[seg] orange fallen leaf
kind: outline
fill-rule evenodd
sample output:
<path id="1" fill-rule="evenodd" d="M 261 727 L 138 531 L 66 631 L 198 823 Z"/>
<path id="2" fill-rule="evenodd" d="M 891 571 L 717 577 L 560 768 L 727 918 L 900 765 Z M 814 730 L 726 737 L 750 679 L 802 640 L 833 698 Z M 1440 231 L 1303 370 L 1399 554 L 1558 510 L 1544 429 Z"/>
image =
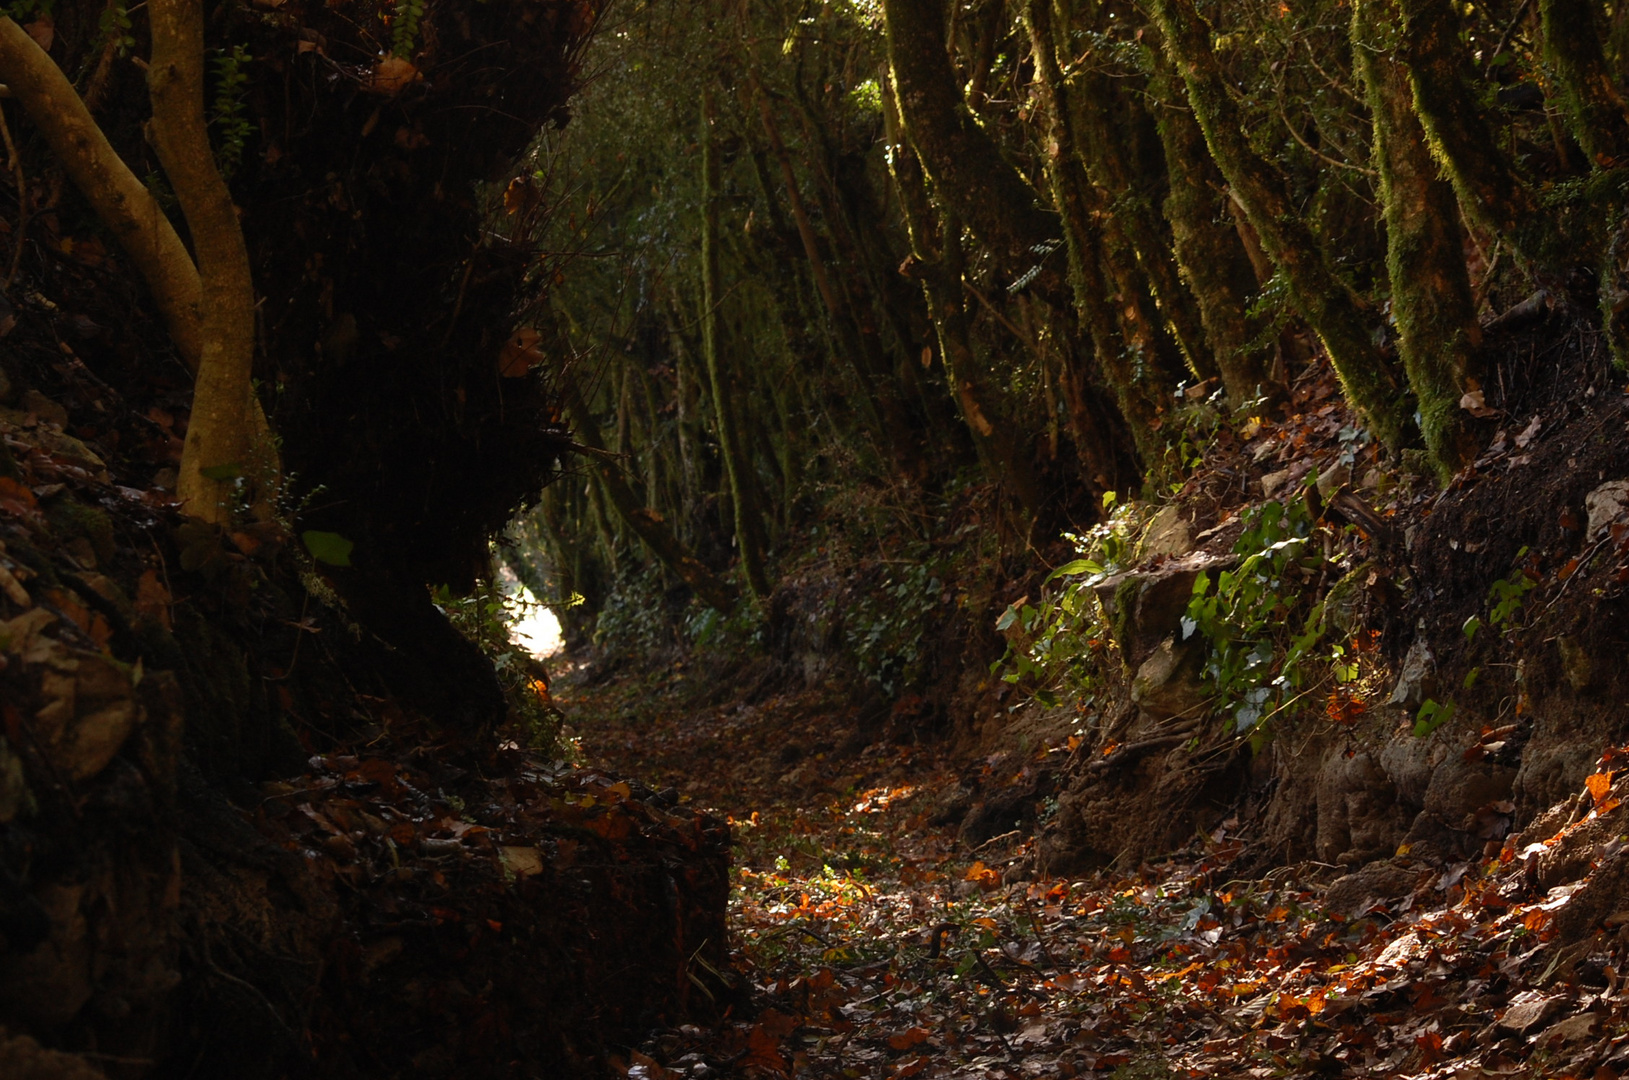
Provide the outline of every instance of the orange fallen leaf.
<path id="1" fill-rule="evenodd" d="M 924 1042 L 930 1037 L 930 1033 L 927 1029 L 919 1027 L 913 1027 L 907 1030 L 891 1036 L 887 1040 L 888 1044 L 892 1049 L 901 1051 L 910 1049 Z"/>
<path id="2" fill-rule="evenodd" d="M 1611 790 L 1612 773 L 1594 773 L 1586 778 L 1586 787 L 1595 804 L 1600 804 Z"/>

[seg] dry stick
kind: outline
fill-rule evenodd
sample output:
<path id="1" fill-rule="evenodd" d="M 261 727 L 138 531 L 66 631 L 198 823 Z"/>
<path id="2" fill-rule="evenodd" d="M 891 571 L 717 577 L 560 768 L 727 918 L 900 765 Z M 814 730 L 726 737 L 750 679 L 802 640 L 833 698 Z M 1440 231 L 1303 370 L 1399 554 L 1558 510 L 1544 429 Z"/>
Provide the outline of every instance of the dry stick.
<path id="1" fill-rule="evenodd" d="M 3 108 L 0 108 L 0 134 L 9 157 L 16 184 L 18 204 L 18 220 L 14 240 L 11 264 L 3 285 L 0 285 L 0 291 L 9 291 L 19 271 L 23 247 L 29 222 L 30 201 L 20 160 Z"/>
<path id="2" fill-rule="evenodd" d="M 1517 26 L 1522 20 L 1531 4 L 1531 0 L 1523 0 L 1513 16 L 1504 29 L 1484 69 L 1484 78 L 1490 77 L 1495 63 L 1510 40 Z"/>

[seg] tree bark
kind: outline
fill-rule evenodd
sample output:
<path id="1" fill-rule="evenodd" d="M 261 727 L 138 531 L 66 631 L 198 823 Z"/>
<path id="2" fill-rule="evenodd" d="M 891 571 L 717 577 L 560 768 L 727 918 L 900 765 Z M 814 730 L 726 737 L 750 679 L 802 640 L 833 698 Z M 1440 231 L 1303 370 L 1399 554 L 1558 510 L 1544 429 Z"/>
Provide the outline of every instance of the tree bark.
<path id="1" fill-rule="evenodd" d="M 1402 34 L 1415 107 L 1433 153 L 1447 171 L 1465 215 L 1507 241 L 1522 259 L 1542 269 L 1560 255 L 1547 214 L 1498 148 L 1477 100 L 1468 85 L 1469 59 L 1460 39 L 1460 19 L 1447 0 L 1398 0 L 1404 17 Z"/>
<path id="2" fill-rule="evenodd" d="M 1441 179 L 1413 106 L 1407 71 L 1394 57 L 1398 27 L 1389 0 L 1354 0 L 1352 29 L 1353 62 L 1369 101 L 1374 133 L 1373 145 L 1387 232 L 1392 311 L 1400 332 L 1400 351 L 1407 377 L 1417 399 L 1422 435 L 1444 481 L 1474 459 L 1479 448 L 1470 415 L 1460 406 L 1471 372 L 1480 331 L 1464 255 L 1464 240 L 1451 187 Z"/>
<path id="3" fill-rule="evenodd" d="M 959 226 L 949 219 L 940 221 L 941 251 L 935 251 L 931 236 L 932 212 L 916 155 L 900 136 L 896 101 L 891 89 L 884 90 L 884 111 L 889 130 L 889 163 L 912 247 L 911 275 L 920 282 L 937 336 L 946 379 L 972 439 L 986 465 L 1011 488 L 1021 504 L 1033 516 L 1040 506 L 1040 488 L 1015 428 L 992 407 L 993 398 L 970 339 L 961 278 Z"/>
<path id="4" fill-rule="evenodd" d="M 1330 269 L 1316 238 L 1287 196 L 1281 176 L 1250 147 L 1245 123 L 1211 47 L 1211 29 L 1189 0 L 1150 0 L 1168 55 L 1187 85 L 1189 99 L 1214 158 L 1267 251 L 1284 276 L 1296 307 L 1322 341 L 1350 402 L 1386 448 L 1396 451 L 1405 440 L 1409 421 L 1396 375 L 1371 338 L 1367 324 L 1347 286 Z"/>
<path id="5" fill-rule="evenodd" d="M 1623 99 L 1614 82 L 1601 45 L 1602 37 L 1594 13 L 1599 4 L 1586 0 L 1540 0 L 1539 7 L 1544 43 L 1543 51 L 1567 110 L 1568 123 L 1575 138 L 1598 168 L 1629 163 L 1622 160 L 1629 155 L 1629 123 L 1626 119 Z"/>
<path id="6" fill-rule="evenodd" d="M 754 482 L 746 459 L 735 414 L 735 405 L 722 354 L 719 309 L 722 303 L 719 250 L 719 207 L 721 172 L 715 138 L 716 106 L 710 84 L 702 89 L 701 129 L 703 222 L 701 239 L 703 351 L 713 400 L 717 430 L 732 499 L 734 530 L 743 569 L 749 586 L 760 599 L 769 595 L 770 587 L 764 565 L 761 515 L 758 511 Z"/>
<path id="7" fill-rule="evenodd" d="M 727 616 L 736 608 L 737 597 L 733 589 L 703 564 L 676 538 L 660 514 L 644 505 L 627 482 L 620 466 L 606 450 L 597 424 L 578 386 L 573 372 L 568 369 L 561 376 L 561 387 L 567 414 L 574 428 L 574 437 L 589 449 L 595 478 L 620 518 L 674 574 L 684 581 L 704 603 Z"/>
<path id="8" fill-rule="evenodd" d="M 1058 217 L 1042 207 L 1032 186 L 1003 156 L 995 141 L 978 123 L 964 101 L 945 44 L 944 0 L 883 0 L 888 54 L 905 132 L 942 203 L 972 231 L 1014 283 L 1026 282 L 1053 302 L 1066 303 L 1067 290 L 1050 257 L 1062 238 Z"/>
<path id="9" fill-rule="evenodd" d="M 1151 70 L 1152 109 L 1165 156 L 1169 187 L 1163 210 L 1172 230 L 1176 258 L 1193 291 L 1232 408 L 1238 409 L 1259 396 L 1276 396 L 1268 385 L 1271 350 L 1255 343 L 1263 328 L 1249 316 L 1250 305 L 1261 285 L 1246 247 L 1231 223 L 1230 199 L 1199 127 L 1189 107 L 1185 91 L 1157 42 L 1144 50 Z"/>
<path id="10" fill-rule="evenodd" d="M 1159 436 L 1158 392 L 1141 380 L 1117 330 L 1117 318 L 1109 304 L 1109 289 L 1102 272 L 1101 234 L 1093 219 L 1090 185 L 1081 165 L 1073 117 L 1051 44 L 1049 0 L 1030 0 L 1029 13 L 1039 87 L 1045 111 L 1049 143 L 1045 169 L 1055 205 L 1061 210 L 1076 309 L 1092 340 L 1097 364 L 1116 395 L 1117 402 L 1130 428 L 1144 469 L 1156 464 L 1163 454 L 1163 441 Z M 1145 373 L 1154 367 L 1144 364 Z"/>
<path id="11" fill-rule="evenodd" d="M 259 486 L 275 478 L 264 474 L 264 462 L 259 461 L 250 416 L 251 377 L 255 334 L 254 296 L 246 245 L 231 194 L 215 163 L 205 118 L 203 9 L 201 0 L 151 0 L 148 8 L 153 48 L 147 77 L 154 115 L 148 134 L 181 205 L 192 236 L 201 286 L 201 327 L 200 358 L 177 488 L 185 513 L 207 521 L 226 524 L 234 511 L 239 476 Z"/>
<path id="12" fill-rule="evenodd" d="M 104 224 L 112 231 L 149 288 L 181 357 L 195 372 L 201 352 L 201 282 L 190 255 L 154 197 L 117 154 L 64 73 L 12 18 L 0 16 L 0 78 L 22 104 L 73 182 Z"/>

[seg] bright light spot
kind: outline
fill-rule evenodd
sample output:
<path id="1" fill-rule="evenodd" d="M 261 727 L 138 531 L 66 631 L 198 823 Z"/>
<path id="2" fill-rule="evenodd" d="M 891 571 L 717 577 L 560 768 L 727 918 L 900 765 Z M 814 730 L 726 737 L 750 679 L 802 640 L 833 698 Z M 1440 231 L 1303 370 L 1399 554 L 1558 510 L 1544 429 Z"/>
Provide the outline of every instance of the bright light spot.
<path id="1" fill-rule="evenodd" d="M 538 658 L 548 658 L 563 649 L 563 639 L 559 622 L 554 612 L 538 602 L 528 589 L 522 586 L 519 591 L 519 597 L 525 605 L 525 614 L 510 626 L 510 636 L 512 641 Z"/>
<path id="2" fill-rule="evenodd" d="M 520 616 L 510 624 L 510 640 L 541 660 L 563 650 L 563 637 L 558 619 L 551 609 L 541 604 L 526 586 L 522 585 L 507 566 L 500 568 L 497 575 L 497 585 L 518 611 Z"/>

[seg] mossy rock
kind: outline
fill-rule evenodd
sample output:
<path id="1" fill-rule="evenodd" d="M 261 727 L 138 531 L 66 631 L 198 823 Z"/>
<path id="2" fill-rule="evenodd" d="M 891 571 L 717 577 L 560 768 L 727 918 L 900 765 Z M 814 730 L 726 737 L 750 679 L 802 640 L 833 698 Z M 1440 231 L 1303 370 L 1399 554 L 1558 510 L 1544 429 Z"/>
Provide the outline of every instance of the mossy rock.
<path id="1" fill-rule="evenodd" d="M 105 565 L 111 562 L 115 554 L 115 541 L 112 521 L 106 513 L 79 501 L 70 495 L 64 494 L 48 502 L 44 508 L 44 513 L 54 533 L 64 540 L 80 537 L 89 542 L 99 564 Z"/>

